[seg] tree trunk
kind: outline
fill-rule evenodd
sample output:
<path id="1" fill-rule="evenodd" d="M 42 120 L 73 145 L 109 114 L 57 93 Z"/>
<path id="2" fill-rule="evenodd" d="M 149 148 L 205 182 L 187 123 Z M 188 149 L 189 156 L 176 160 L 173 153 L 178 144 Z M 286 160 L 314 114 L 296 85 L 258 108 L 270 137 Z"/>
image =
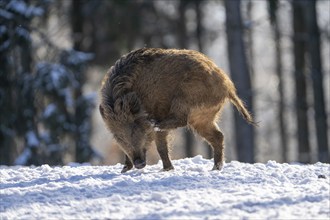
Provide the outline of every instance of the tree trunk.
<path id="1" fill-rule="evenodd" d="M 202 0 L 195 0 L 194 3 L 196 15 L 196 35 L 198 48 L 199 52 L 204 52 L 203 39 L 202 37 L 203 33 L 203 28 L 202 21 L 203 15 L 201 7 Z"/>
<path id="2" fill-rule="evenodd" d="M 0 107 L 0 119 L 1 123 L 0 134 L 0 165 L 12 165 L 14 160 L 13 154 L 15 147 L 14 143 L 13 120 L 10 116 L 13 111 L 12 104 L 13 106 L 12 99 L 13 101 L 12 88 L 12 83 L 10 79 L 10 73 L 11 75 L 10 66 L 10 61 L 8 57 L 0 53 L 0 98 L 1 102 Z"/>
<path id="3" fill-rule="evenodd" d="M 180 0 L 179 5 L 178 11 L 179 15 L 178 24 L 177 22 L 178 43 L 179 47 L 183 49 L 187 49 L 188 45 L 187 33 L 186 22 L 185 14 L 187 6 L 188 1 L 182 0 Z"/>
<path id="4" fill-rule="evenodd" d="M 245 47 L 243 41 L 243 32 L 241 16 L 240 10 L 240 6 L 241 2 L 239 0 L 235 1 L 229 0 L 225 0 L 226 16 L 226 26 L 227 34 L 228 50 L 230 69 L 231 75 L 234 82 L 236 86 L 238 94 L 246 103 L 247 107 L 251 112 L 252 108 L 252 94 L 250 74 L 248 68 L 246 56 L 245 51 Z M 254 128 L 250 125 L 246 123 L 238 113 L 236 110 L 234 114 L 235 124 L 236 146 L 239 161 L 254 163 Z"/>
<path id="5" fill-rule="evenodd" d="M 273 31 L 275 47 L 276 70 L 277 75 L 278 79 L 278 90 L 279 94 L 278 113 L 277 112 L 278 118 L 280 138 L 280 142 L 282 150 L 282 161 L 287 163 L 288 159 L 287 155 L 288 149 L 287 145 L 288 141 L 287 133 L 287 129 L 285 125 L 285 103 L 284 91 L 283 70 L 282 61 L 281 38 L 281 34 L 279 26 L 278 13 L 277 14 L 278 8 L 278 0 L 269 1 L 270 19 L 273 27 Z"/>
<path id="6" fill-rule="evenodd" d="M 88 109 L 85 109 L 82 87 L 85 82 L 85 73 L 80 68 L 76 68 L 74 72 L 76 79 L 78 83 L 74 90 L 75 108 L 74 120 L 75 126 L 74 140 L 75 142 L 75 157 L 77 162 L 81 163 L 89 161 L 91 157 L 92 151 L 89 144 L 89 138 L 84 132 L 82 127 L 87 127 L 83 124 L 86 123 L 85 112 Z M 82 51 L 83 31 L 83 24 L 84 20 L 83 11 L 83 1 L 74 0 L 72 1 L 71 16 L 71 24 L 73 39 L 73 49 L 76 51 Z"/>
<path id="7" fill-rule="evenodd" d="M 253 38 L 253 1 L 251 0 L 249 0 L 247 4 L 247 17 L 248 21 L 247 28 L 247 46 L 248 62 L 250 74 L 252 77 L 254 74 L 254 58 L 253 47 L 254 43 Z"/>
<path id="8" fill-rule="evenodd" d="M 24 150 L 30 151 L 29 157 L 26 158 L 21 165 L 40 165 L 44 162 L 42 156 L 40 153 L 40 141 L 35 119 L 36 113 L 36 109 L 34 105 L 35 99 L 35 95 L 33 86 L 32 63 L 33 65 L 32 48 L 32 40 L 30 36 L 19 40 L 17 45 L 19 49 L 19 58 L 16 58 L 19 60 L 21 68 L 16 67 L 17 79 L 17 99 L 16 106 L 18 114 L 18 124 L 16 124 L 19 137 L 20 135 L 24 136 Z M 22 27 L 30 34 L 30 24 L 31 20 L 27 20 Z"/>
<path id="9" fill-rule="evenodd" d="M 288 150 L 287 141 L 288 143 L 287 130 L 285 124 L 285 104 L 284 99 L 285 101 L 284 92 L 283 70 L 282 64 L 282 60 L 281 39 L 281 35 L 278 24 L 278 23 L 277 19 L 275 24 L 274 24 L 275 46 L 276 53 L 275 57 L 276 61 L 276 71 L 278 78 L 279 82 L 278 83 L 279 101 L 278 112 L 278 118 L 280 137 L 280 142 L 282 150 L 282 158 L 283 162 L 287 162 L 288 160 L 287 154 Z"/>
<path id="10" fill-rule="evenodd" d="M 75 101 L 74 119 L 75 129 L 74 133 L 75 149 L 75 154 L 76 162 L 82 163 L 91 161 L 93 159 L 101 159 L 97 153 L 92 147 L 90 143 L 91 131 L 92 130 L 91 115 L 92 110 L 94 107 L 94 101 L 83 93 L 83 86 L 86 81 L 86 72 L 84 64 L 74 64 L 69 62 L 68 65 L 74 74 L 77 84 L 74 89 L 73 94 Z M 79 58 L 79 53 L 84 50 L 83 45 L 83 41 L 85 37 L 84 32 L 83 34 L 84 28 L 85 16 L 83 13 L 83 9 L 86 5 L 86 1 L 81 1 L 73 0 L 71 7 L 71 26 L 73 37 L 74 46 L 73 47 L 74 51 L 70 52 L 66 55 Z M 87 58 L 83 62 L 85 63 L 92 58 Z M 86 53 L 85 56 L 89 56 Z M 62 58 L 65 60 L 68 58 Z"/>
<path id="11" fill-rule="evenodd" d="M 72 32 L 73 48 L 76 50 L 82 50 L 83 29 L 83 23 L 82 6 L 83 2 L 79 0 L 72 0 L 71 13 L 71 26 Z"/>
<path id="12" fill-rule="evenodd" d="M 203 36 L 203 24 L 202 26 L 203 12 L 201 6 L 201 4 L 203 0 L 194 0 L 194 7 L 196 15 L 196 35 L 197 45 L 198 51 L 203 53 L 204 52 L 204 48 L 203 41 L 204 43 Z M 206 149 L 206 158 L 213 158 L 213 150 L 211 146 L 205 141 L 203 144 Z"/>
<path id="13" fill-rule="evenodd" d="M 23 105 L 19 108 L 24 110 L 25 114 L 23 114 L 23 119 L 24 117 L 25 123 L 24 134 L 25 148 L 29 148 L 31 152 L 31 156 L 28 161 L 26 165 L 31 165 L 29 164 L 38 165 L 42 165 L 42 158 L 40 158 L 39 151 L 38 149 L 40 145 L 37 128 L 36 129 L 36 124 L 34 120 L 34 116 L 36 115 L 36 111 L 34 105 L 34 98 L 33 89 L 31 84 L 31 80 L 25 80 L 31 77 L 32 53 L 31 42 L 24 42 L 21 46 L 21 55 L 22 53 L 21 59 L 23 71 L 22 74 L 26 75 L 20 92 L 21 98 Z"/>
<path id="14" fill-rule="evenodd" d="M 296 106 L 297 121 L 298 143 L 298 151 L 299 149 L 298 160 L 301 162 L 306 163 L 310 163 L 310 154 L 308 121 L 307 112 L 308 108 L 306 94 L 306 89 L 305 66 L 305 47 L 306 31 L 304 25 L 304 14 L 302 6 L 302 2 L 296 0 L 292 2 L 293 12 L 293 27 L 294 33 L 293 37 L 294 51 L 294 61 L 295 71 L 294 76 L 295 80 Z"/>
<path id="15" fill-rule="evenodd" d="M 179 7 L 179 11 L 178 30 L 178 43 L 179 47 L 183 49 L 187 49 L 188 47 L 188 39 L 186 25 L 186 21 L 185 14 L 187 7 L 188 1 L 184 0 L 180 0 Z M 186 157 L 190 157 L 194 156 L 194 147 L 195 139 L 192 131 L 187 129 L 184 134 L 185 134 L 185 151 Z"/>
<path id="16" fill-rule="evenodd" d="M 328 146 L 327 125 L 327 117 L 325 109 L 325 104 L 323 82 L 323 73 L 321 60 L 320 43 L 320 35 L 317 20 L 316 4 L 316 0 L 310 0 L 308 1 L 304 1 L 304 13 L 305 23 L 308 35 L 308 49 L 311 67 L 310 72 L 312 80 L 314 103 L 314 114 L 316 129 L 316 133 L 318 149 L 318 161 L 323 162 L 330 162 L 330 158 Z"/>

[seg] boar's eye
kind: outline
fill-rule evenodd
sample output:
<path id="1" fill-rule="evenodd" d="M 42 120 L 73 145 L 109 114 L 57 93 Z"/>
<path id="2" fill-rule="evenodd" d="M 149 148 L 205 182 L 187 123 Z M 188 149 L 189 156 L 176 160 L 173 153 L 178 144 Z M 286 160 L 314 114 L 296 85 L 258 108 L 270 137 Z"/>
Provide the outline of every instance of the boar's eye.
<path id="1" fill-rule="evenodd" d="M 137 128 L 141 130 L 146 130 L 148 128 L 149 124 L 150 123 L 145 123 L 148 122 L 144 119 L 140 118 L 141 119 L 136 119 L 134 122 L 134 126 L 135 126 L 139 127 Z"/>

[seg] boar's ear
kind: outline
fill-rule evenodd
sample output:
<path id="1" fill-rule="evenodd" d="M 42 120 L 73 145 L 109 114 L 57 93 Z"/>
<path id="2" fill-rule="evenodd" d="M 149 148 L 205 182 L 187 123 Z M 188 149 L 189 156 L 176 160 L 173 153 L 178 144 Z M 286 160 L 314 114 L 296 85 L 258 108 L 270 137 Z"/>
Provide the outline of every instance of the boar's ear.
<path id="1" fill-rule="evenodd" d="M 131 92 L 126 95 L 126 99 L 128 103 L 128 107 L 130 112 L 134 115 L 139 113 L 141 108 L 140 105 L 140 101 L 136 94 L 137 93 Z"/>
<path id="2" fill-rule="evenodd" d="M 137 99 L 131 103 L 130 106 L 130 110 L 133 115 L 136 114 L 138 114 L 140 111 L 140 103 L 138 99 Z"/>
<path id="3" fill-rule="evenodd" d="M 120 98 L 119 98 L 115 101 L 114 106 L 113 110 L 114 112 L 114 113 L 118 114 L 123 113 L 123 100 Z"/>
<path id="4" fill-rule="evenodd" d="M 139 99 L 138 98 L 135 93 L 131 92 L 117 99 L 114 104 L 114 113 L 118 115 L 121 115 L 126 118 L 128 117 L 128 118 L 133 115 L 139 114 L 141 110 L 140 103 Z"/>

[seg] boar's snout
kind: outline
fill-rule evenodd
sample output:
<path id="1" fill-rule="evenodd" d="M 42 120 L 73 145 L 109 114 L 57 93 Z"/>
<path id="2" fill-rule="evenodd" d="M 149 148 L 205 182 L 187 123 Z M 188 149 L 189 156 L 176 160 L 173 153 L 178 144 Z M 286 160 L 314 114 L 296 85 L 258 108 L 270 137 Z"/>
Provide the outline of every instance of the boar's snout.
<path id="1" fill-rule="evenodd" d="M 146 161 L 139 158 L 135 159 L 134 160 L 134 164 L 135 168 L 140 169 L 144 168 L 146 165 Z"/>

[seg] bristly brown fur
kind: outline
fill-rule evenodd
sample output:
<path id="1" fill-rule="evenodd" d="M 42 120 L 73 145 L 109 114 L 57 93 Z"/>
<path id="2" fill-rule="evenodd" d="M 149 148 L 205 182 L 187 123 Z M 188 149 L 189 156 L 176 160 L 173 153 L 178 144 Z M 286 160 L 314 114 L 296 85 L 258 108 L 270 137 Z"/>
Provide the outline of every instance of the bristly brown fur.
<path id="1" fill-rule="evenodd" d="M 123 171 L 125 172 L 134 166 L 141 169 L 144 165 L 145 153 L 151 141 L 156 140 L 157 148 L 161 157 L 165 170 L 173 168 L 168 156 L 167 135 L 169 130 L 179 127 L 189 126 L 209 142 L 214 151 L 214 169 L 221 169 L 224 159 L 223 136 L 215 123 L 226 100 L 230 100 L 248 123 L 255 125 L 251 116 L 238 96 L 234 85 L 227 75 L 208 58 L 197 51 L 187 50 L 144 48 L 133 51 L 122 57 L 109 70 L 102 82 L 100 112 L 106 124 L 122 147 L 127 157 Z"/>

